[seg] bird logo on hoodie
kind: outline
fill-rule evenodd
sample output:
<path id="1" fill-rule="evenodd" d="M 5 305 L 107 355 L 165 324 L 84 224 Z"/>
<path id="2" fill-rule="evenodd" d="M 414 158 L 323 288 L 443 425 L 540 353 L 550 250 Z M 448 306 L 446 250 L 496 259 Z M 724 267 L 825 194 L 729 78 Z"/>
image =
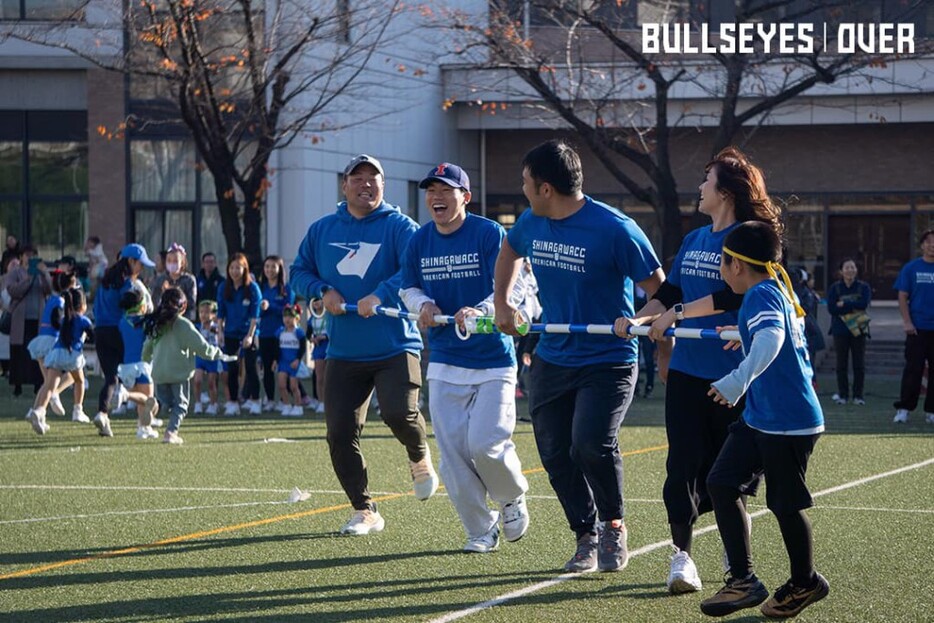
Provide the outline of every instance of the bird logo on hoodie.
<path id="1" fill-rule="evenodd" d="M 330 246 L 334 246 L 349 252 L 336 264 L 337 272 L 344 276 L 349 276 L 356 275 L 362 279 L 372 263 L 381 247 L 381 244 L 368 243 L 364 242 L 357 242 L 353 243 L 330 243 Z"/>

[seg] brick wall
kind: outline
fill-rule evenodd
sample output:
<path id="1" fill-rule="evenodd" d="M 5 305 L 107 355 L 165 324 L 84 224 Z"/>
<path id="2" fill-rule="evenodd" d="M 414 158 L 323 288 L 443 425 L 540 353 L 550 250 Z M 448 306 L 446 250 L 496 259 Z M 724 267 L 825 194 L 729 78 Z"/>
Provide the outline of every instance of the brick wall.
<path id="1" fill-rule="evenodd" d="M 89 212 L 88 235 L 98 235 L 111 262 L 126 240 L 127 221 L 125 140 L 116 138 L 109 139 L 99 134 L 98 127 L 103 126 L 112 131 L 125 117 L 123 75 L 99 69 L 88 69 L 87 75 L 89 174 Z"/>

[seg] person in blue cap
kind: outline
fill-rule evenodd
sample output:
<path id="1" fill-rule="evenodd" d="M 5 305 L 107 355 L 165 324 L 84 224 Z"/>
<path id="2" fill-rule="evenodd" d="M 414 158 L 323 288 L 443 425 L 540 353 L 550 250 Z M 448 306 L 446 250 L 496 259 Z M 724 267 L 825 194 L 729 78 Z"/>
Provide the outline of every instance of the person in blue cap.
<path id="1" fill-rule="evenodd" d="M 493 271 L 505 230 L 497 223 L 466 211 L 471 198 L 469 178 L 460 166 L 444 162 L 431 170 L 421 182 L 432 221 L 421 227 L 411 239 L 403 263 L 401 296 L 409 310 L 420 314 L 419 326 L 429 329 L 429 407 L 441 457 L 440 470 L 448 492 L 467 535 L 465 552 L 486 553 L 498 548 L 501 518 L 505 540 L 516 541 L 524 535 L 530 522 L 524 495 L 528 488 L 512 438 L 516 420 L 515 390 L 517 366 L 513 339 L 505 334 L 474 335 L 464 342 L 457 336 L 454 326 L 436 323 L 434 315 L 453 315 L 461 325 L 466 317 L 492 314 Z M 488 495 L 500 507 L 498 512 L 487 506 Z"/>
<path id="2" fill-rule="evenodd" d="M 342 534 L 363 535 L 382 530 L 385 523 L 369 493 L 367 468 L 360 447 L 360 436 L 374 388 L 380 404 L 380 415 L 405 448 L 408 455 L 416 499 L 428 499 L 437 489 L 439 482 L 431 463 L 424 419 L 418 409 L 418 393 L 421 386 L 420 352 L 423 344 L 415 322 L 376 315 L 377 305 L 399 306 L 400 271 L 403 253 L 418 224 L 382 199 L 386 180 L 381 163 L 370 155 L 362 154 L 352 158 L 343 171 L 342 191 L 347 200 L 338 204 L 336 212 L 312 223 L 290 270 L 293 290 L 308 300 L 321 298 L 330 316 L 325 416 L 330 454 L 335 472 L 355 511 L 341 530 Z M 342 307 L 345 300 L 357 303 L 358 313 L 348 315 Z"/>
<path id="3" fill-rule="evenodd" d="M 127 245 L 121 250 L 118 261 L 106 270 L 94 299 L 95 340 L 97 354 L 105 381 L 99 395 L 98 412 L 93 420 L 101 436 L 112 437 L 113 433 L 111 428 L 109 414 L 111 402 L 119 386 L 117 368 L 122 363 L 124 346 L 119 326 L 124 314 L 120 306 L 120 298 L 133 287 L 145 267 L 153 268 L 155 264 L 149 257 L 144 247 L 136 242 Z"/>

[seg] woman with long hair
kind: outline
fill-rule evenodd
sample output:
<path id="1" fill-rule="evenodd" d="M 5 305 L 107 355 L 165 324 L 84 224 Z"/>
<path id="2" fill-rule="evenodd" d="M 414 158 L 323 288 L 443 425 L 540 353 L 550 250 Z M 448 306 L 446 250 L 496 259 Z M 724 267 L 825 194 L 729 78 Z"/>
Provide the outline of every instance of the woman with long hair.
<path id="1" fill-rule="evenodd" d="M 245 406 L 253 416 L 263 412 L 259 400 L 259 382 L 257 370 L 256 330 L 260 314 L 261 291 L 250 272 L 248 260 L 244 254 L 236 253 L 229 257 L 225 281 L 219 286 L 217 316 L 224 354 L 239 355 L 241 365 L 245 366 L 244 395 L 246 399 Z M 221 374 L 226 377 L 230 398 L 225 407 L 225 416 L 239 415 L 239 374 L 235 365 Z"/>
<path id="2" fill-rule="evenodd" d="M 678 320 L 682 327 L 705 329 L 737 324 L 737 314 L 743 297 L 733 293 L 720 276 L 720 261 L 724 238 L 742 222 L 759 221 L 769 224 L 780 237 L 783 231 L 780 209 L 769 198 L 762 173 L 738 148 L 730 147 L 718 153 L 705 167 L 705 177 L 700 186 L 699 212 L 711 218 L 711 224 L 695 230 L 686 236 L 665 281 L 650 301 L 630 319 L 622 317 L 616 321 L 616 334 L 625 337 L 628 325 L 652 324 L 649 337 L 659 343 L 659 372 L 664 381 L 667 374 L 665 412 L 668 442 L 667 475 L 663 492 L 675 553 L 671 561 L 667 585 L 671 594 L 698 591 L 702 586 L 696 567 L 690 556 L 693 526 L 700 514 L 713 510 L 706 484 L 707 475 L 728 434 L 728 428 L 742 413 L 742 403 L 731 409 L 708 400 L 710 384 L 736 368 L 743 358 L 742 352 L 724 349 L 720 342 L 708 340 L 680 340 L 672 347 L 664 340 L 663 332 Z"/>
<path id="3" fill-rule="evenodd" d="M 291 287 L 286 283 L 284 261 L 279 255 L 269 255 L 264 261 L 260 287 L 262 295 L 259 329 L 259 346 L 263 369 L 263 386 L 264 390 L 263 409 L 269 411 L 275 404 L 275 391 L 277 383 L 277 374 L 275 369 L 276 355 L 278 348 L 278 332 L 283 326 L 283 311 L 285 307 L 294 304 L 295 294 Z M 286 402 L 287 396 L 280 396 L 282 403 Z"/>
<path id="4" fill-rule="evenodd" d="M 94 299 L 95 338 L 96 350 L 104 378 L 104 384 L 99 392 L 98 412 L 93 421 L 102 436 L 113 437 L 109 416 L 110 406 L 115 393 L 119 394 L 118 366 L 122 363 L 124 355 L 124 345 L 119 326 L 125 314 L 120 305 L 121 297 L 134 286 L 144 268 L 152 268 L 156 265 L 149 257 L 142 245 L 132 243 L 127 245 L 121 250 L 118 261 L 106 270 Z"/>

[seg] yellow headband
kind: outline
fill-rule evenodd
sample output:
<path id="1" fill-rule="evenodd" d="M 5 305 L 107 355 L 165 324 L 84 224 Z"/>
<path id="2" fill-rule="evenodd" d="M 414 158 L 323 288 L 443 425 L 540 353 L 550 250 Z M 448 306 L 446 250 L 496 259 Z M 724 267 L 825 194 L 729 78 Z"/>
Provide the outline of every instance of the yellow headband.
<path id="1" fill-rule="evenodd" d="M 784 268 L 780 263 L 776 262 L 755 260 L 747 256 L 742 255 L 724 246 L 722 251 L 735 258 L 753 265 L 764 266 L 771 278 L 776 280 L 784 294 L 792 304 L 795 310 L 797 317 L 803 317 L 807 314 L 800 305 L 793 293 L 793 288 L 789 276 Z"/>

